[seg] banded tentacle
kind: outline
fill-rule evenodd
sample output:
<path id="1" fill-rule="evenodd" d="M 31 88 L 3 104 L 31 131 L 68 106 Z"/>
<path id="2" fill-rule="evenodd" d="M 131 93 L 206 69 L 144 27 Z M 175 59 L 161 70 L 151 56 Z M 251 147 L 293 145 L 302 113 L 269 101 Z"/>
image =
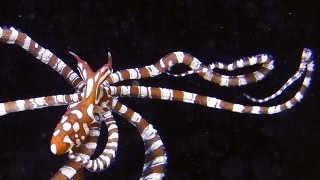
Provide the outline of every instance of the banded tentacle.
<path id="1" fill-rule="evenodd" d="M 70 179 L 79 180 L 83 180 L 83 164 L 82 164 L 78 162 L 74 159 L 70 158 L 68 162 L 58 170 L 58 172 L 50 179 L 55 180 L 66 180 Z M 86 140 L 82 145 L 77 148 L 73 148 L 73 152 L 78 156 L 90 157 L 93 154 L 95 149 L 91 147 L 97 146 L 96 145 L 97 141 L 100 134 L 100 122 L 96 121 L 94 121 L 90 129 L 90 132 L 87 139 Z"/>
<path id="2" fill-rule="evenodd" d="M 204 96 L 189 92 L 169 89 L 163 88 L 152 87 L 136 86 L 120 86 L 116 87 L 114 86 L 106 87 L 105 89 L 107 93 L 113 96 L 146 98 L 166 100 L 175 101 L 180 101 L 188 103 L 197 104 L 213 108 L 229 110 L 235 112 L 241 113 L 262 114 L 273 114 L 278 113 L 291 108 L 297 103 L 301 101 L 305 92 L 307 88 L 310 84 L 311 79 L 311 75 L 314 69 L 314 61 L 309 61 L 305 75 L 304 80 L 298 92 L 289 100 L 283 103 L 277 105 L 271 106 L 251 106 L 234 103 L 229 102 L 213 97 Z"/>
<path id="3" fill-rule="evenodd" d="M 244 58 L 237 61 L 228 65 L 225 65 L 221 63 L 216 66 L 221 69 L 225 68 L 229 70 L 232 70 L 243 67 L 258 64 L 263 64 L 259 70 L 249 74 L 236 76 L 229 76 L 223 75 L 213 71 L 213 64 L 210 68 L 204 65 L 196 58 L 189 54 L 181 52 L 175 52 L 169 54 L 161 59 L 155 64 L 139 68 L 128 69 L 112 73 L 106 80 L 104 83 L 105 86 L 113 84 L 124 80 L 145 78 L 157 76 L 165 72 L 168 72 L 174 65 L 179 64 L 184 64 L 188 66 L 201 77 L 216 84 L 223 86 L 239 86 L 258 81 L 264 78 L 273 68 L 273 60 L 271 56 L 264 54 L 259 55 L 248 58 Z"/>
<path id="4" fill-rule="evenodd" d="M 43 97 L 32 98 L 23 100 L 19 100 L 1 103 L 0 104 L 0 116 L 2 116 L 10 113 L 28 110 L 32 110 L 37 109 L 54 106 L 58 106 L 67 105 L 78 102 L 82 99 L 80 93 L 73 93 L 75 94 L 65 95 L 55 95 Z"/>
<path id="5" fill-rule="evenodd" d="M 118 132 L 118 128 L 115 121 L 112 116 L 110 111 L 109 111 L 103 115 L 103 119 L 102 121 L 106 124 L 108 131 L 108 139 L 105 147 L 103 152 L 96 158 L 94 159 L 90 159 L 90 156 L 87 155 L 81 152 L 82 153 L 69 153 L 69 158 L 81 164 L 85 168 L 90 171 L 95 172 L 99 172 L 104 170 L 110 166 L 114 159 L 115 159 L 118 145 L 118 139 L 119 137 Z M 96 141 L 95 143 L 89 143 L 91 142 L 84 144 L 84 148 L 94 150 L 97 145 Z M 93 133 L 89 135 L 94 135 L 100 133 L 98 132 L 91 132 Z"/>
<path id="6" fill-rule="evenodd" d="M 301 62 L 299 68 L 293 76 L 289 78 L 283 86 L 277 91 L 273 94 L 267 97 L 261 99 L 252 97 L 250 95 L 246 94 L 244 94 L 245 97 L 254 102 L 258 102 L 261 103 L 271 100 L 278 96 L 289 87 L 302 76 L 305 71 L 306 71 L 307 65 L 312 58 L 312 51 L 309 49 L 305 48 L 303 51 L 301 58 Z"/>
<path id="7" fill-rule="evenodd" d="M 142 180 L 153 179 L 160 179 L 164 177 L 164 173 L 166 166 L 167 157 L 166 156 L 166 152 L 161 139 L 157 132 L 152 125 L 147 122 L 140 114 L 127 107 L 119 102 L 114 98 L 110 100 L 106 108 L 111 107 L 112 111 L 118 114 L 128 120 L 132 125 L 136 127 L 142 138 L 145 146 L 145 164 L 144 164 L 141 178 Z"/>
<path id="8" fill-rule="evenodd" d="M 55 55 L 49 50 L 42 47 L 36 42 L 33 40 L 26 34 L 18 31 L 12 27 L 9 29 L 4 29 L 0 27 L 0 41 L 1 41 L 8 44 L 15 44 L 20 46 L 31 54 L 45 64 L 49 65 L 52 68 L 57 72 L 70 84 L 77 90 L 81 90 L 84 86 L 84 84 L 80 77 L 67 65 L 59 58 Z"/>
<path id="9" fill-rule="evenodd" d="M 209 71 L 213 71 L 211 72 L 217 74 L 219 73 L 214 72 L 214 69 L 219 69 L 227 71 L 234 71 L 234 70 L 250 66 L 259 65 L 257 64 L 262 64 L 262 67 L 258 70 L 251 73 L 246 74 L 242 75 L 231 76 L 224 74 L 220 74 L 221 78 L 221 82 L 229 81 L 230 80 L 232 81 L 238 79 L 239 83 L 238 84 L 234 84 L 232 85 L 238 86 L 245 85 L 252 82 L 256 82 L 262 80 L 274 67 L 273 65 L 274 61 L 272 56 L 265 54 L 258 54 L 260 55 L 255 55 L 250 57 L 242 58 L 229 64 L 225 64 L 220 62 L 215 62 L 209 65 L 205 68 L 203 68 L 196 70 L 190 70 L 184 73 L 176 74 L 172 74 L 174 73 L 167 72 L 167 74 L 176 77 L 182 77 L 193 74 L 206 73 Z M 208 76 L 214 76 L 209 74 Z"/>

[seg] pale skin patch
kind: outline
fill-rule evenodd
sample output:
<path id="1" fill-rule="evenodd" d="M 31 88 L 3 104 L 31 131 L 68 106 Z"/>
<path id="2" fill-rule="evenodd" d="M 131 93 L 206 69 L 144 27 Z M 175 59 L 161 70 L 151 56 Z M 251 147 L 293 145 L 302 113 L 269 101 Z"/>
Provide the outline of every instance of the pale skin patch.
<path id="1" fill-rule="evenodd" d="M 71 128 L 71 124 L 69 122 L 65 122 L 63 125 L 63 130 L 65 131 L 69 131 Z"/>
<path id="2" fill-rule="evenodd" d="M 80 119 L 84 116 L 83 115 L 82 112 L 80 110 L 74 109 L 76 110 L 72 110 L 71 113 L 71 114 L 75 114 L 79 120 Z"/>
<path id="3" fill-rule="evenodd" d="M 51 144 L 50 148 L 52 153 L 55 154 L 57 153 L 57 148 L 55 144 Z"/>
<path id="4" fill-rule="evenodd" d="M 87 109 L 88 116 L 89 115 L 92 119 L 94 117 L 93 112 L 94 105 L 92 104 L 90 104 Z"/>
<path id="5" fill-rule="evenodd" d="M 83 123 L 83 128 L 84 130 L 86 135 L 90 134 L 89 133 L 89 128 L 87 123 Z"/>
<path id="6" fill-rule="evenodd" d="M 94 83 L 94 82 L 92 78 L 89 78 L 86 84 L 86 90 L 85 94 L 86 98 L 90 98 L 89 97 L 91 94 L 93 89 Z"/>
<path id="7" fill-rule="evenodd" d="M 53 134 L 53 136 L 57 136 L 60 132 L 60 129 L 56 130 Z"/>
<path id="8" fill-rule="evenodd" d="M 72 127 L 73 127 L 74 132 L 78 132 L 80 130 L 80 126 L 78 122 L 75 122 Z"/>

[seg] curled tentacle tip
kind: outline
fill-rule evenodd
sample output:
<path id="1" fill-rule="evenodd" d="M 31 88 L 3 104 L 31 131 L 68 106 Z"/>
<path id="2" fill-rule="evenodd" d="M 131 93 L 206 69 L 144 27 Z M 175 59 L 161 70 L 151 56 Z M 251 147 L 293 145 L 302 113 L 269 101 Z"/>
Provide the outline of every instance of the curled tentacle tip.
<path id="1" fill-rule="evenodd" d="M 108 52 L 108 60 L 107 64 L 108 68 L 112 68 L 112 57 L 110 52 Z"/>
<path id="2" fill-rule="evenodd" d="M 79 63 L 83 61 L 80 57 L 71 51 L 69 51 L 69 55 L 70 54 L 75 57 L 78 62 Z"/>
<path id="3" fill-rule="evenodd" d="M 75 57 L 78 57 L 76 54 L 71 51 L 69 51 L 69 55 L 70 54 Z"/>

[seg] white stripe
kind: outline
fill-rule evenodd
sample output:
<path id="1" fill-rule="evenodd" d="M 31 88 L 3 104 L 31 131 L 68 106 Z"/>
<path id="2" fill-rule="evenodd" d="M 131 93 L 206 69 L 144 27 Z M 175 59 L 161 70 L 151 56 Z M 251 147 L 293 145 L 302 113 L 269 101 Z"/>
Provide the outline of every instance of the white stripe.
<path id="1" fill-rule="evenodd" d="M 60 168 L 61 173 L 70 179 L 75 175 L 77 171 L 73 168 L 68 166 L 62 166 L 64 167 Z"/>
<path id="2" fill-rule="evenodd" d="M 148 65 L 150 66 L 145 66 L 145 67 L 148 71 L 150 75 L 150 77 L 152 77 L 156 76 L 160 74 L 159 70 L 153 65 Z"/>
<path id="3" fill-rule="evenodd" d="M 262 63 L 266 62 L 268 59 L 268 55 L 265 54 L 261 55 L 261 57 Z"/>
<path id="4" fill-rule="evenodd" d="M 195 100 L 196 96 L 196 94 L 188 92 L 183 92 L 183 102 L 190 103 L 192 103 L 193 104 Z"/>
<path id="5" fill-rule="evenodd" d="M 56 97 L 57 101 L 58 102 L 65 102 L 64 97 L 64 95 L 57 95 L 57 99 Z"/>
<path id="6" fill-rule="evenodd" d="M 42 56 L 42 60 L 40 60 L 46 64 L 48 64 L 50 59 L 53 55 L 53 53 L 52 53 L 48 50 L 46 49 L 43 54 Z"/>
<path id="7" fill-rule="evenodd" d="M 108 131 L 112 130 L 113 129 L 117 129 L 117 125 L 113 124 L 111 124 L 108 129 Z"/>
<path id="8" fill-rule="evenodd" d="M 111 157 L 115 157 L 116 153 L 115 150 L 111 149 L 104 149 L 103 153 L 106 154 L 111 154 Z M 106 147 L 107 147 L 107 146 L 106 145 Z"/>
<path id="9" fill-rule="evenodd" d="M 128 108 L 126 106 L 122 105 L 119 110 L 120 113 L 123 114 L 127 112 Z"/>
<path id="10" fill-rule="evenodd" d="M 143 131 L 141 135 L 143 140 L 144 141 L 152 139 L 156 136 L 157 132 L 158 131 L 154 129 L 152 125 L 153 124 L 149 124 Z"/>
<path id="11" fill-rule="evenodd" d="M 134 112 L 131 118 L 131 122 L 132 121 L 136 123 L 139 123 L 141 119 L 141 118 L 140 114 L 139 114 L 135 112 Z"/>
<path id="12" fill-rule="evenodd" d="M 66 66 L 66 65 L 61 59 L 58 59 L 57 64 L 57 66 L 56 71 L 60 74 L 64 73 L 63 72 L 63 70 Z"/>
<path id="13" fill-rule="evenodd" d="M 118 145 L 118 143 L 116 142 L 110 142 L 106 144 L 106 146 L 115 147 L 115 149 Z M 105 149 L 104 152 L 108 152 L 109 150 L 110 149 Z"/>
<path id="14" fill-rule="evenodd" d="M 218 61 L 217 66 L 219 69 L 224 69 L 224 65 L 225 66 L 223 63 L 219 62 Z M 212 64 L 209 65 L 215 67 L 215 66 L 216 65 L 212 63 Z M 209 68 L 212 69 L 214 68 Z"/>
<path id="15" fill-rule="evenodd" d="M 78 94 L 73 94 L 70 96 L 73 101 L 74 102 L 78 102 L 79 100 Z"/>
<path id="16" fill-rule="evenodd" d="M 232 111 L 236 112 L 240 112 L 240 113 L 244 110 L 244 106 L 240 104 L 234 104 L 233 107 Z"/>
<path id="17" fill-rule="evenodd" d="M 114 83 L 119 81 L 119 77 L 115 74 L 117 73 L 112 73 L 110 76 L 112 80 L 113 84 Z"/>
<path id="18" fill-rule="evenodd" d="M 77 153 L 76 156 L 77 156 L 84 160 L 89 160 L 90 158 L 91 157 L 87 155 L 82 153 Z"/>
<path id="19" fill-rule="evenodd" d="M 0 26 L 0 38 L 2 38 L 3 32 L 3 30 Z"/>
<path id="20" fill-rule="evenodd" d="M 144 164 L 143 171 L 144 171 L 153 167 L 160 165 L 166 164 L 167 158 L 166 156 L 159 156 L 154 159 Z"/>
<path id="21" fill-rule="evenodd" d="M 152 98 L 152 94 L 151 91 L 152 93 L 152 88 L 151 87 L 147 87 L 148 93 L 149 96 L 147 97 Z"/>
<path id="22" fill-rule="evenodd" d="M 163 68 L 165 68 L 165 64 L 163 62 L 163 58 L 161 58 L 160 61 L 160 66 Z M 0 37 L 1 37 L 1 36 L 0 35 Z"/>
<path id="23" fill-rule="evenodd" d="M 18 31 L 16 30 L 12 27 L 9 29 L 13 32 L 10 34 L 10 36 L 7 42 L 9 44 L 14 44 L 16 40 L 18 37 Z"/>
<path id="24" fill-rule="evenodd" d="M 25 101 L 23 100 L 18 100 L 17 99 L 16 104 L 19 110 L 25 110 Z"/>
<path id="25" fill-rule="evenodd" d="M 253 74 L 256 79 L 256 80 L 260 80 L 265 77 L 264 76 L 264 75 L 258 71 L 254 71 L 256 72 L 253 72 Z"/>
<path id="26" fill-rule="evenodd" d="M 194 70 L 199 69 L 201 64 L 201 62 L 196 58 L 194 56 L 190 65 L 190 68 Z"/>
<path id="27" fill-rule="evenodd" d="M 86 98 L 87 98 L 91 95 L 93 88 L 93 83 L 94 83 L 92 78 L 89 78 L 86 84 Z"/>
<path id="28" fill-rule="evenodd" d="M 128 73 L 129 71 L 130 79 L 137 79 L 139 77 L 138 72 L 133 69 L 127 69 Z"/>
<path id="29" fill-rule="evenodd" d="M 105 168 L 109 166 L 110 164 L 110 160 L 111 162 L 110 157 L 103 155 L 98 156 L 101 158 L 105 161 L 106 161 L 106 167 L 103 168 Z"/>
<path id="30" fill-rule="evenodd" d="M 85 144 L 86 148 L 91 149 L 96 149 L 97 145 L 97 143 L 90 142 Z"/>
<path id="31" fill-rule="evenodd" d="M 289 101 L 285 103 L 286 107 L 289 108 L 293 107 L 292 103 Z"/>
<path id="32" fill-rule="evenodd" d="M 184 53 L 179 51 L 180 52 L 174 52 L 175 55 L 178 61 L 178 63 L 183 63 L 184 55 Z"/>
<path id="33" fill-rule="evenodd" d="M 143 86 L 139 86 L 139 94 L 141 98 L 143 98 L 147 96 L 148 92 L 147 87 Z"/>
<path id="34" fill-rule="evenodd" d="M 260 114 L 260 112 L 259 112 L 261 108 L 259 107 L 261 106 L 252 106 L 252 108 L 251 113 L 256 114 Z"/>
<path id="35" fill-rule="evenodd" d="M 68 108 L 73 108 L 79 104 L 79 102 L 75 102 L 77 103 L 73 103 L 68 106 Z"/>
<path id="36" fill-rule="evenodd" d="M 123 79 L 122 74 L 118 71 L 115 73 L 117 74 L 120 81 L 124 80 Z"/>
<path id="37" fill-rule="evenodd" d="M 233 65 L 234 64 L 230 64 L 227 66 L 227 70 L 231 71 L 234 70 Z"/>
<path id="38" fill-rule="evenodd" d="M 73 83 L 78 77 L 78 76 L 75 72 L 71 72 L 70 77 L 69 75 L 69 80 Z"/>
<path id="39" fill-rule="evenodd" d="M 62 118 L 60 122 L 61 123 L 62 123 L 66 122 L 68 118 L 66 117 L 68 116 L 62 116 Z"/>
<path id="40" fill-rule="evenodd" d="M 152 173 L 144 177 L 141 177 L 140 180 L 158 180 L 163 179 L 164 175 L 164 173 Z"/>
<path id="41" fill-rule="evenodd" d="M 28 51 L 29 51 L 29 49 L 31 42 L 31 38 L 28 36 L 27 35 L 24 41 L 24 43 L 22 47 L 22 48 Z"/>
<path id="42" fill-rule="evenodd" d="M 38 59 L 42 59 L 42 55 L 45 51 L 46 49 L 42 47 L 41 48 L 40 50 L 39 50 L 36 58 Z"/>
<path id="43" fill-rule="evenodd" d="M 304 84 L 307 88 L 310 84 L 311 78 L 310 77 L 306 77 L 303 82 L 303 86 Z"/>
<path id="44" fill-rule="evenodd" d="M 170 90 L 165 88 L 159 88 L 161 93 L 161 99 L 166 100 L 168 100 L 170 97 Z"/>
<path id="45" fill-rule="evenodd" d="M 149 146 L 149 147 L 145 152 L 146 155 L 152 152 L 163 145 L 163 142 L 160 140 L 156 140 L 158 141 L 153 142 L 151 146 Z"/>
<path id="46" fill-rule="evenodd" d="M 205 76 L 203 78 L 207 80 L 211 81 L 211 80 L 213 76 L 214 75 L 210 72 L 206 72 Z"/>
<path id="47" fill-rule="evenodd" d="M 0 103 L 0 116 L 2 116 L 8 113 L 6 111 L 5 108 L 5 104 L 4 103 Z"/>
<path id="48" fill-rule="evenodd" d="M 121 89 L 120 88 L 121 92 L 120 91 L 121 95 L 125 96 L 130 95 L 130 86 L 122 86 L 120 87 Z"/>
<path id="49" fill-rule="evenodd" d="M 102 160 L 98 158 L 96 159 L 98 164 L 99 164 L 99 168 L 100 170 L 104 169 L 104 165 L 102 161 L 100 161 Z"/>
<path id="50" fill-rule="evenodd" d="M 249 61 L 250 65 L 255 65 L 257 62 L 257 57 L 255 56 L 253 56 L 249 58 Z"/>
<path id="51" fill-rule="evenodd" d="M 219 84 L 222 86 L 228 86 L 229 84 L 229 77 L 224 75 L 221 75 L 221 80 Z"/>
<path id="52" fill-rule="evenodd" d="M 274 114 L 275 112 L 275 106 L 272 106 L 268 108 L 268 112 L 266 113 L 270 114 Z"/>
<path id="53" fill-rule="evenodd" d="M 302 95 L 300 91 L 298 92 L 297 92 L 295 96 L 294 96 L 297 101 L 301 101 L 302 97 L 303 99 L 303 93 Z"/>
<path id="54" fill-rule="evenodd" d="M 92 136 L 96 136 L 96 137 L 100 135 L 100 131 L 98 130 L 90 130 L 90 131 L 89 135 Z"/>
<path id="55" fill-rule="evenodd" d="M 220 99 L 209 97 L 207 97 L 207 106 L 210 107 L 217 108 L 221 109 L 220 105 L 221 101 Z"/>
<path id="56" fill-rule="evenodd" d="M 239 77 L 239 80 L 238 85 L 242 86 L 240 85 L 246 85 L 247 84 L 247 80 L 245 78 L 241 77 Z"/>
<path id="57" fill-rule="evenodd" d="M 53 136 L 57 136 L 60 132 L 60 129 L 56 130 L 53 134 Z"/>
<path id="58" fill-rule="evenodd" d="M 113 132 L 109 137 L 108 135 L 108 141 L 110 139 L 114 139 L 119 138 L 119 136 L 117 132 Z"/>
<path id="59" fill-rule="evenodd" d="M 172 61 L 170 60 L 168 63 L 169 69 L 174 65 Z"/>
<path id="60" fill-rule="evenodd" d="M 238 68 L 240 68 L 244 67 L 244 61 L 241 59 L 236 62 Z"/>

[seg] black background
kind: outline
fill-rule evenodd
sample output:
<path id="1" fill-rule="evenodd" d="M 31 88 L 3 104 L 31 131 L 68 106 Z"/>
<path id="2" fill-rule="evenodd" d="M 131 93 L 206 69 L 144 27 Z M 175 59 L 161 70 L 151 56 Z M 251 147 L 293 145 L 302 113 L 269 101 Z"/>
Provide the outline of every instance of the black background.
<path id="1" fill-rule="evenodd" d="M 152 64 L 170 52 L 183 51 L 192 54 L 206 64 L 215 61 L 230 62 L 238 58 L 261 53 L 272 54 L 276 60 L 274 71 L 264 80 L 256 84 L 238 88 L 227 88 L 212 84 L 196 76 L 177 78 L 164 75 L 155 78 L 137 81 L 140 85 L 155 86 L 185 90 L 211 96 L 238 103 L 252 104 L 241 95 L 245 92 L 260 98 L 274 93 L 298 68 L 302 50 L 305 46 L 315 51 L 315 57 L 319 60 L 320 42 L 319 17 L 316 11 L 320 9 L 315 1 L 241 0 L 196 1 L 154 1 L 150 0 L 132 1 L 43 1 L 9 0 L 0 2 L 0 26 L 12 26 L 26 33 L 41 45 L 49 49 L 74 69 L 76 64 L 73 58 L 67 52 L 71 50 L 87 61 L 93 69 L 97 69 L 106 62 L 107 50 L 112 52 L 114 70 L 144 66 Z M 267 179 L 320 179 L 320 152 L 319 92 L 320 78 L 316 68 L 314 79 L 303 101 L 290 110 L 274 115 L 254 115 L 240 114 L 177 102 L 166 102 L 157 100 L 124 98 L 120 100 L 129 107 L 137 111 L 156 127 L 165 144 L 168 155 L 168 168 L 165 179 Z M 54 129 L 66 107 L 51 107 L 45 109 L 15 113 L 0 117 L 0 179 L 49 179 L 67 160 L 66 156 L 58 157 L 50 153 L 49 142 Z M 72 88 L 55 72 L 19 47 L 1 43 L 0 48 L 0 102 L 56 94 L 65 94 L 73 92 Z M 117 159 L 109 169 L 100 173 L 85 172 L 86 179 L 138 179 L 143 163 L 143 145 L 139 135 L 133 127 L 123 119 L 115 115 L 119 125 L 120 139 Z M 292 97 L 299 87 L 298 83 L 268 104 L 276 104 Z"/>

